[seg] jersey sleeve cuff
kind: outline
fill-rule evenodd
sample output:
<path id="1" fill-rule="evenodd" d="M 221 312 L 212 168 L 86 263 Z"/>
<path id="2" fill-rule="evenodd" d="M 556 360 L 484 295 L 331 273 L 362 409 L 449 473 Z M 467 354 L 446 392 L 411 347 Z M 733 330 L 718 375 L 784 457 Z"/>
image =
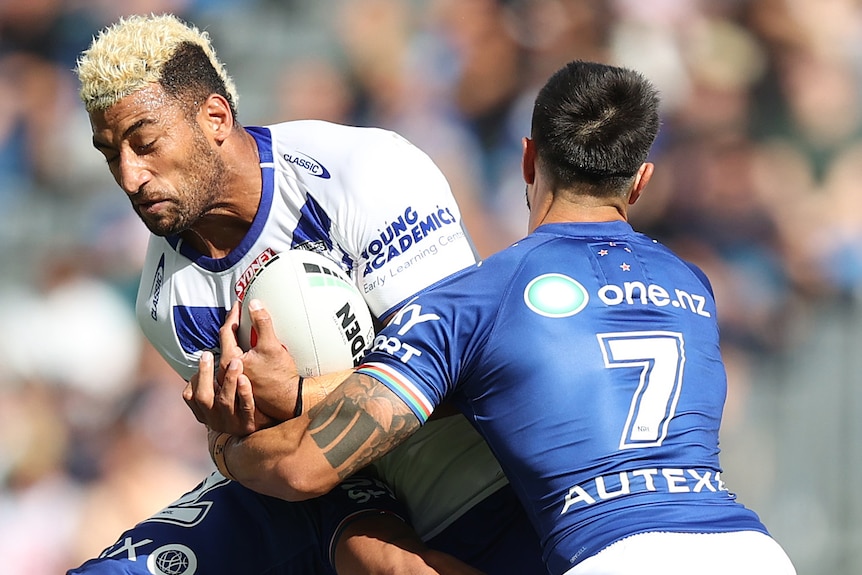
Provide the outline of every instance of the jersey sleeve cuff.
<path id="1" fill-rule="evenodd" d="M 412 382 L 402 374 L 388 365 L 376 362 L 371 362 L 360 365 L 355 372 L 372 377 L 380 382 L 396 394 L 408 405 L 423 425 L 427 421 L 435 407 L 431 400 Z"/>

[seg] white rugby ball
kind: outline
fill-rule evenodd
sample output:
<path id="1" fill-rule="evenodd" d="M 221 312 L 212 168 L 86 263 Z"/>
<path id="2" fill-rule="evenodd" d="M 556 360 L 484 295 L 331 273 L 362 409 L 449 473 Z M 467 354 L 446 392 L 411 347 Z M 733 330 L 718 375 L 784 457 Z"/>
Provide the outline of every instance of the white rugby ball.
<path id="1" fill-rule="evenodd" d="M 248 303 L 253 299 L 260 300 L 270 315 L 277 336 L 294 358 L 299 374 L 303 376 L 314 376 L 350 368 L 358 365 L 367 347 L 374 341 L 374 325 L 367 304 L 358 289 L 344 272 L 330 259 L 318 253 L 295 248 L 279 254 L 265 264 L 250 281 L 242 298 L 238 335 L 239 345 L 246 351 L 255 344 L 257 335 L 251 327 Z"/>

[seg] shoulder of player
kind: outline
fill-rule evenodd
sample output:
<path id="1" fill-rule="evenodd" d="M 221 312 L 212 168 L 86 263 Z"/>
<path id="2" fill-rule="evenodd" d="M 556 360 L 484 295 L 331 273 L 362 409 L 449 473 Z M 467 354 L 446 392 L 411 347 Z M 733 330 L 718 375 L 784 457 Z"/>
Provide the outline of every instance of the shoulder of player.
<path id="1" fill-rule="evenodd" d="M 465 304 L 487 305 L 502 299 L 510 280 L 517 272 L 520 260 L 512 254 L 500 252 L 454 273 L 423 290 L 418 297 L 419 304 L 426 302 L 442 309 L 450 306 L 454 312 L 463 311 Z"/>
<path id="2" fill-rule="evenodd" d="M 289 170 L 295 173 L 309 185 L 324 185 L 329 187 L 334 183 L 343 188 L 361 186 L 364 195 L 377 197 L 414 187 L 449 190 L 443 175 L 428 155 L 395 132 L 379 128 L 350 126 L 318 120 L 298 120 L 267 126 L 271 134 L 273 158 L 276 170 Z"/>
<path id="3" fill-rule="evenodd" d="M 292 120 L 266 126 L 276 143 L 281 145 L 317 147 L 330 150 L 347 150 L 350 154 L 359 156 L 376 153 L 375 148 L 380 146 L 397 148 L 410 143 L 396 132 L 382 128 L 347 125 L 321 120 Z M 368 145 L 374 146 L 368 149 Z"/>
<path id="4" fill-rule="evenodd" d="M 515 242 L 506 248 L 486 258 L 480 263 L 480 267 L 484 269 L 482 273 L 498 277 L 502 276 L 511 277 L 516 273 L 526 264 L 538 258 L 546 259 L 546 255 L 543 249 L 547 245 L 559 242 L 560 238 L 556 236 L 539 234 L 531 234 Z"/>
<path id="5" fill-rule="evenodd" d="M 559 264 L 565 263 L 566 269 L 570 269 L 572 262 L 580 262 L 588 266 L 588 258 L 572 254 L 572 245 L 563 238 L 549 235 L 535 235 L 531 234 L 476 264 L 446 279 L 460 288 L 479 294 L 487 306 L 494 299 L 502 306 L 513 288 L 524 285 L 541 275 L 562 269 Z"/>

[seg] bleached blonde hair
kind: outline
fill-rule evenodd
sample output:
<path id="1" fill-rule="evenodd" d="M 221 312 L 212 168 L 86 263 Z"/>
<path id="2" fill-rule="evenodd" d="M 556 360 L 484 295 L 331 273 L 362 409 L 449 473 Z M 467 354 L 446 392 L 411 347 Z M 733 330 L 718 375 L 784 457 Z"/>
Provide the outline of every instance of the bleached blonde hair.
<path id="1" fill-rule="evenodd" d="M 170 14 L 144 16 L 136 15 L 121 18 L 114 24 L 103 29 L 78 59 L 75 71 L 81 83 L 80 96 L 88 112 L 107 109 L 123 98 L 153 83 L 159 83 L 175 95 L 182 92 L 189 79 L 194 82 L 200 79 L 200 72 L 196 70 L 185 70 L 186 78 L 165 78 L 165 68 L 184 46 L 192 45 L 200 48 L 211 66 L 215 75 L 209 79 L 219 93 L 227 98 L 232 110 L 236 114 L 237 93 L 234 83 L 217 57 L 208 34 Z"/>

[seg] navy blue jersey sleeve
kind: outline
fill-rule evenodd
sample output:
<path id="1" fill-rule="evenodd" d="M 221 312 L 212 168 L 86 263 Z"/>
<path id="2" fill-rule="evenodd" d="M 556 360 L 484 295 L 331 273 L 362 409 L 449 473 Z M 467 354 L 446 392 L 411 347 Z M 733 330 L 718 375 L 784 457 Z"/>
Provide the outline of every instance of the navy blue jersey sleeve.
<path id="1" fill-rule="evenodd" d="M 335 542 L 346 526 L 367 514 L 387 513 L 406 519 L 406 513 L 387 486 L 373 477 L 361 473 L 347 480 L 322 497 L 300 502 L 290 502 L 258 494 L 214 473 L 194 489 L 166 508 L 120 535 L 116 543 L 104 550 L 98 557 L 68 571 L 66 575 L 164 575 L 185 573 L 263 575 L 335 575 L 333 557 Z"/>

